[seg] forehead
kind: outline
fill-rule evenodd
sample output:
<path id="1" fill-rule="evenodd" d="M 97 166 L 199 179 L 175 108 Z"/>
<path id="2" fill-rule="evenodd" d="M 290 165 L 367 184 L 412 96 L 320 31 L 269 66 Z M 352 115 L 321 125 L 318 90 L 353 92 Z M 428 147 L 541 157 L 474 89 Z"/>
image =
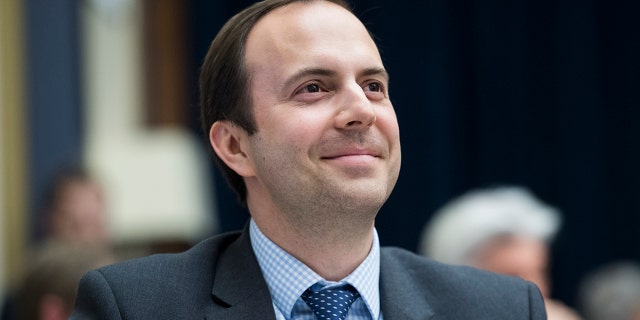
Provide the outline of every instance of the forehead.
<path id="1" fill-rule="evenodd" d="M 350 50 L 343 55 L 368 55 L 380 60 L 377 48 L 363 24 L 348 10 L 336 4 L 325 1 L 313 1 L 309 2 L 295 2 L 274 10 L 259 20 L 249 33 L 245 50 L 245 58 L 248 64 L 270 58 L 284 59 L 289 61 L 302 56 L 331 56 L 337 50 Z"/>
<path id="2" fill-rule="evenodd" d="M 265 29 L 275 29 L 286 33 L 290 33 L 300 28 L 319 26 L 317 24 L 323 24 L 326 26 L 331 19 L 336 19 L 342 22 L 351 24 L 356 28 L 360 27 L 364 28 L 358 19 L 349 11 L 345 8 L 335 3 L 319 0 L 313 1 L 301 1 L 293 2 L 277 8 L 271 11 L 258 20 L 251 31 Z"/>

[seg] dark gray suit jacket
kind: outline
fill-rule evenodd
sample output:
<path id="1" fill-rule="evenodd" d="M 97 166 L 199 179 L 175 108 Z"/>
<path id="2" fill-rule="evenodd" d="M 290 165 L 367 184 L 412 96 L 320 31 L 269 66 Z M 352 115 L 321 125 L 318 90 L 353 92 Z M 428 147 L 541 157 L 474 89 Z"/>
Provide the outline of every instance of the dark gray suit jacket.
<path id="1" fill-rule="evenodd" d="M 235 320 L 276 319 L 269 291 L 251 246 L 247 228 L 243 233 L 229 233 L 209 239 L 180 254 L 155 255 L 101 268 L 88 273 L 81 279 L 74 312 L 70 319 L 184 319 Z M 380 273 L 381 309 L 385 320 L 435 319 L 472 319 L 476 320 L 519 319 L 546 319 L 543 301 L 537 288 L 529 282 L 465 267 L 457 267 L 441 264 L 398 248 L 382 248 Z"/>

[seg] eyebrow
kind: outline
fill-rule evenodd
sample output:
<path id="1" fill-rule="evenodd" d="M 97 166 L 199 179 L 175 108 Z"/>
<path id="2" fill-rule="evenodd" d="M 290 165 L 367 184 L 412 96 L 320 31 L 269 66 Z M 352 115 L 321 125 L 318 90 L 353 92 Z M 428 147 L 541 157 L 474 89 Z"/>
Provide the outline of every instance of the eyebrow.
<path id="1" fill-rule="evenodd" d="M 389 82 L 389 75 L 387 71 L 383 68 L 373 67 L 375 68 L 368 68 L 359 74 L 360 77 L 365 76 L 380 76 L 384 77 L 387 82 Z"/>
<path id="2" fill-rule="evenodd" d="M 300 70 L 288 78 L 285 82 L 283 88 L 287 88 L 299 81 L 299 79 L 309 76 L 314 76 L 312 75 L 321 76 L 335 76 L 336 72 L 328 69 L 320 68 L 305 68 Z"/>
<path id="3" fill-rule="evenodd" d="M 288 78 L 285 82 L 283 87 L 287 88 L 288 87 L 299 81 L 299 79 L 309 76 L 335 76 L 337 72 L 329 69 L 321 68 L 305 68 L 300 70 Z M 380 76 L 384 77 L 387 82 L 389 81 L 389 75 L 387 71 L 383 68 L 376 67 L 372 67 L 364 70 L 358 74 L 358 77 L 369 76 Z"/>

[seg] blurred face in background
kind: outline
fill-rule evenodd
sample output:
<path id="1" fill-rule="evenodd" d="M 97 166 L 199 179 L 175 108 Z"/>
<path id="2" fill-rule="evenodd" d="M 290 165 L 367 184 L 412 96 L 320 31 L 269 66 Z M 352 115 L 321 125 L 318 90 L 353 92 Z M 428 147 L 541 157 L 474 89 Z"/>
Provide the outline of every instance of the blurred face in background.
<path id="1" fill-rule="evenodd" d="M 94 245 L 106 245 L 109 241 L 109 237 L 106 226 L 105 205 L 101 188 L 96 183 L 89 181 L 72 180 L 65 183 L 58 195 L 58 196 L 50 214 L 51 219 L 50 224 L 51 237 L 61 241 Z"/>
<path id="2" fill-rule="evenodd" d="M 541 240 L 529 237 L 505 235 L 497 238 L 490 242 L 478 251 L 476 258 L 476 266 L 482 269 L 502 274 L 517 276 L 536 284 L 544 297 L 549 297 L 548 268 L 548 248 L 545 242 Z"/>

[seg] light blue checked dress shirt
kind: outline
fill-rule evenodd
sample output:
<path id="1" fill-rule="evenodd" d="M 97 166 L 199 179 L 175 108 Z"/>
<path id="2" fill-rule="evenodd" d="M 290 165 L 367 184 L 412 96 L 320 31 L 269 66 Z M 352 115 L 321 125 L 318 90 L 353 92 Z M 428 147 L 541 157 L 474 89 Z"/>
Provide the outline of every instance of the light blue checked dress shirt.
<path id="1" fill-rule="evenodd" d="M 250 224 L 250 237 L 253 248 L 267 284 L 270 291 L 277 320 L 314 320 L 313 312 L 300 297 L 305 290 L 318 282 L 324 288 L 334 287 L 346 283 L 350 284 L 359 292 L 361 297 L 354 302 L 348 313 L 347 320 L 382 320 L 382 315 L 380 310 L 379 287 L 380 249 L 377 232 L 374 228 L 372 247 L 370 253 L 358 268 L 345 278 L 338 282 L 327 281 L 308 267 L 275 244 L 262 233 L 252 218 Z"/>

